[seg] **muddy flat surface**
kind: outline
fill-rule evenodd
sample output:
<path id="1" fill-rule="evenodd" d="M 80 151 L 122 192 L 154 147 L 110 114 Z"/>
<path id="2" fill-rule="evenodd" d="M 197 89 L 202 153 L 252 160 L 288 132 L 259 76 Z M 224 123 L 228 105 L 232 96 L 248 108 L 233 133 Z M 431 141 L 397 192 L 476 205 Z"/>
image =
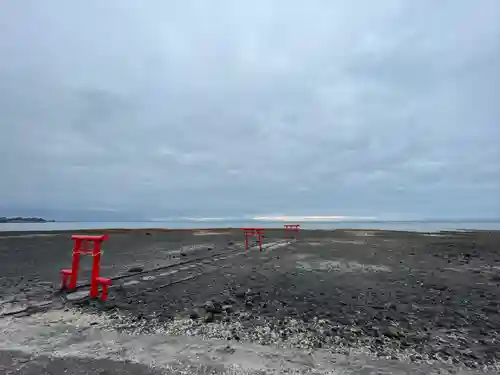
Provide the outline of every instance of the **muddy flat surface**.
<path id="1" fill-rule="evenodd" d="M 242 247 L 244 243 L 240 231 L 215 230 L 217 231 L 188 230 L 170 231 L 150 229 L 152 230 L 135 230 L 87 231 L 82 233 L 93 234 L 109 233 L 109 240 L 104 243 L 101 265 L 101 276 L 111 276 L 126 273 L 128 269 L 138 266 L 147 269 L 170 264 L 207 254 L 211 251 L 217 251 L 225 248 L 232 244 Z M 13 296 L 27 295 L 34 299 L 49 299 L 55 288 L 60 286 L 59 269 L 71 268 L 71 262 L 73 243 L 70 236 L 76 232 L 48 232 L 43 233 L 29 232 L 0 232 L 0 298 L 5 300 Z M 89 282 L 91 267 L 91 256 L 81 256 L 79 283 Z"/>
<path id="2" fill-rule="evenodd" d="M 500 234 L 495 232 L 445 233 L 430 235 L 401 232 L 366 231 L 302 231 L 300 241 L 279 244 L 283 231 L 266 231 L 266 241 L 278 244 L 263 251 L 243 251 L 242 234 L 238 231 L 216 234 L 195 235 L 191 232 L 173 233 L 127 233 L 111 236 L 103 264 L 109 276 L 124 274 L 134 264 L 147 269 L 204 256 L 207 252 L 234 251 L 232 257 L 218 258 L 216 264 L 199 262 L 193 269 L 178 270 L 178 274 L 141 279 L 141 290 L 136 283 L 123 283 L 112 291 L 108 304 L 98 305 L 85 301 L 70 307 L 82 312 L 106 317 L 106 327 L 128 335 L 177 335 L 209 340 L 221 340 L 230 345 L 253 344 L 345 356 L 364 355 L 382 361 L 407 364 L 409 373 L 426 373 L 421 366 L 435 363 L 443 371 L 494 371 L 500 358 Z M 51 288 L 42 283 L 57 280 L 58 268 L 68 267 L 71 244 L 66 233 L 50 237 L 0 237 L 0 270 L 2 277 L 2 299 L 23 295 L 34 284 L 50 298 Z M 181 281 L 168 285 L 175 276 Z"/>

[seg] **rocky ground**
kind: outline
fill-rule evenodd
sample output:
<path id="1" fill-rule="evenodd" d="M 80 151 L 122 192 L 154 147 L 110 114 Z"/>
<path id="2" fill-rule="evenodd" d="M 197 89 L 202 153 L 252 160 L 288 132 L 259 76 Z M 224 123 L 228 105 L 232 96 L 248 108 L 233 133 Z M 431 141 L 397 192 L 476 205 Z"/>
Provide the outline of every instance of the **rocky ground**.
<path id="1" fill-rule="evenodd" d="M 134 335 L 180 335 L 196 338 L 225 340 L 229 350 L 243 343 L 254 343 L 335 355 L 353 355 L 357 353 L 389 361 L 412 363 L 440 363 L 454 369 L 498 370 L 500 331 L 500 233 L 491 232 L 424 234 L 400 232 L 365 231 L 303 231 L 300 241 L 268 251 L 251 251 L 223 261 L 224 267 L 166 288 L 154 289 L 129 297 L 124 293 L 115 293 L 105 306 L 85 303 L 77 307 L 80 311 L 99 314 L 106 318 L 106 327 Z M 119 274 L 132 265 L 148 268 L 174 261 L 170 252 L 191 242 L 204 244 L 184 256 L 193 258 L 207 251 L 210 243 L 216 249 L 241 240 L 241 235 L 235 231 L 220 235 L 195 236 L 191 233 L 176 234 L 178 241 L 169 242 L 169 233 L 123 233 L 115 245 L 109 244 L 108 261 L 115 267 L 107 270 Z M 50 237 L 30 237 L 24 246 L 21 238 L 0 238 L 1 254 L 12 262 L 6 253 L 22 255 L 32 263 L 36 263 L 32 257 L 38 257 L 38 267 L 24 268 L 38 271 L 35 277 L 25 272 L 23 277 L 44 282 L 49 276 L 49 259 L 42 260 L 38 254 L 53 251 L 51 257 L 59 259 L 55 253 L 64 251 L 55 247 L 36 245 L 37 240 L 48 241 Z M 268 241 L 283 236 L 280 230 L 268 233 Z M 50 238 L 57 244 L 68 243 L 55 237 Z M 127 259 L 123 254 L 134 254 L 133 259 Z M 22 251 L 31 248 L 31 257 Z M 164 282 L 159 278 L 149 284 Z"/>

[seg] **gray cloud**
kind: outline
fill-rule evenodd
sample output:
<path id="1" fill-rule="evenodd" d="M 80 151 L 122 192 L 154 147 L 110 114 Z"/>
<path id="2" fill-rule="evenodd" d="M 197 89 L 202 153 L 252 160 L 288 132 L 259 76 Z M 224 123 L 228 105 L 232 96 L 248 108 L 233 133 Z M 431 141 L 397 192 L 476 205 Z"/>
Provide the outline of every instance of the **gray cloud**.
<path id="1" fill-rule="evenodd" d="M 246 3 L 229 1 L 137 2 L 131 1 L 41 2 L 33 1 L 4 3 L 0 17 L 0 171 L 0 207 L 86 210 L 100 207 L 143 218 L 189 215 L 298 214 L 353 215 L 402 218 L 499 216 L 500 109 L 497 103 L 500 96 L 500 4 L 496 1 L 396 1 L 358 2 L 322 1 L 309 2 L 277 0 Z"/>

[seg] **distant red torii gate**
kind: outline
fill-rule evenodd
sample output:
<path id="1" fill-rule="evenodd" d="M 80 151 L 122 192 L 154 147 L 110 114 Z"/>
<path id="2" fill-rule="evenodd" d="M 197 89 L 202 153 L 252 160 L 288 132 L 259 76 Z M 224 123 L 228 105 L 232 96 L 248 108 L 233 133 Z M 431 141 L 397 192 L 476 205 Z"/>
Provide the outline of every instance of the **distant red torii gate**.
<path id="1" fill-rule="evenodd" d="M 295 237 L 298 241 L 299 237 L 300 227 L 300 224 L 284 224 L 285 236 L 285 238 L 288 238 L 288 232 L 295 232 Z"/>
<path id="2" fill-rule="evenodd" d="M 258 239 L 258 242 L 260 251 L 262 251 L 262 240 L 264 228 L 241 228 L 244 232 L 245 238 L 245 248 L 248 249 L 249 247 L 249 242 L 248 240 L 249 236 L 253 236 L 257 235 Z"/>

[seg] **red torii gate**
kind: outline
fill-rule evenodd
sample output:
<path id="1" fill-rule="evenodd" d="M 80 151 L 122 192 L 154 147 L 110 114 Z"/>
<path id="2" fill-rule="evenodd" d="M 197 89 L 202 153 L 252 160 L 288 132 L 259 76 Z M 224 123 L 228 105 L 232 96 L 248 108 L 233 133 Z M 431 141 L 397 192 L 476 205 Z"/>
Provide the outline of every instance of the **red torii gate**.
<path id="1" fill-rule="evenodd" d="M 101 300 L 105 301 L 108 295 L 107 290 L 108 286 L 111 285 L 111 279 L 100 277 L 101 246 L 104 241 L 108 239 L 108 234 L 102 235 L 74 235 L 71 237 L 74 242 L 74 246 L 72 254 L 72 269 L 63 269 L 60 271 L 62 279 L 62 289 L 68 289 L 72 290 L 76 289 L 77 285 L 80 259 L 80 255 L 89 255 L 93 256 L 91 279 L 90 297 L 97 298 L 99 294 L 99 285 L 102 285 L 102 291 Z M 88 245 L 92 243 L 92 247 Z M 68 283 L 68 277 L 69 279 L 69 286 Z"/>
<path id="2" fill-rule="evenodd" d="M 284 224 L 285 236 L 285 238 L 288 238 L 288 232 L 295 232 L 295 237 L 298 241 L 299 237 L 300 227 L 300 224 Z"/>
<path id="3" fill-rule="evenodd" d="M 249 244 L 248 237 L 257 235 L 258 239 L 258 242 L 260 251 L 262 251 L 262 240 L 264 228 L 241 228 L 244 232 L 245 238 L 245 248 L 247 249 L 249 248 Z"/>

